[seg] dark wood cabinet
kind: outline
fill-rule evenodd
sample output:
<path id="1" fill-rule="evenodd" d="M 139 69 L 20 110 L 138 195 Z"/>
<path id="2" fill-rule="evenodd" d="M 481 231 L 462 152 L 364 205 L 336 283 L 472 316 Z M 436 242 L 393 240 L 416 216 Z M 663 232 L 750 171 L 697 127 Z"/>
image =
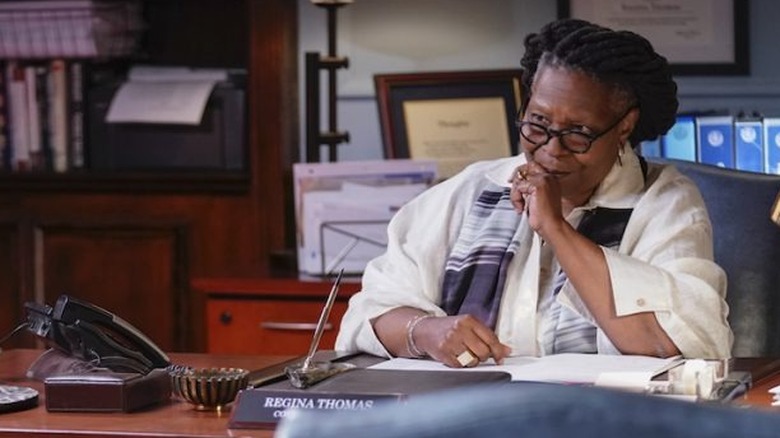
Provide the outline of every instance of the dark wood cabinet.
<path id="1" fill-rule="evenodd" d="M 61 293 L 68 293 L 111 310 L 145 333 L 162 348 L 171 351 L 204 351 L 202 310 L 194 301 L 190 285 L 192 277 L 265 276 L 272 274 L 271 257 L 291 247 L 291 168 L 298 155 L 297 2 L 286 0 L 238 0 L 225 3 L 217 0 L 144 0 L 147 28 L 141 60 L 149 63 L 247 69 L 247 169 L 233 172 L 91 172 L 87 170 L 61 174 L 31 173 L 0 173 L 0 337 L 24 319 L 24 302 L 36 300 L 53 304 Z M 18 336 L 2 347 L 33 345 L 32 336 Z"/>

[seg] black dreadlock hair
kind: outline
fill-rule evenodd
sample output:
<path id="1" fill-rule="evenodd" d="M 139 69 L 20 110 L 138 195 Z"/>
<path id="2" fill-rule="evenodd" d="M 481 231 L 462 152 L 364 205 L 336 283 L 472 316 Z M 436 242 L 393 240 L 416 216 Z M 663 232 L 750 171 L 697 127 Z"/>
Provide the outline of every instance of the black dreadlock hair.
<path id="1" fill-rule="evenodd" d="M 531 87 L 539 64 L 553 65 L 585 73 L 597 81 L 628 97 L 631 102 L 640 108 L 640 117 L 629 139 L 632 145 L 637 146 L 641 141 L 655 138 L 665 133 L 674 124 L 678 106 L 677 87 L 672 77 L 667 60 L 656 52 L 648 40 L 633 32 L 612 30 L 583 20 L 573 19 L 563 19 L 546 24 L 538 33 L 528 35 L 525 40 L 525 52 L 521 60 L 523 70 L 522 81 L 524 92 L 522 106 L 523 110 L 530 99 Z"/>

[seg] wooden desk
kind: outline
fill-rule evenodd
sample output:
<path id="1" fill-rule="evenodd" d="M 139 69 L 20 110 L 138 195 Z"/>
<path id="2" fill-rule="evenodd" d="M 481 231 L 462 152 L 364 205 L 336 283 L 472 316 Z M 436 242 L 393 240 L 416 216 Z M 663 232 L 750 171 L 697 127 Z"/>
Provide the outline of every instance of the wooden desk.
<path id="1" fill-rule="evenodd" d="M 0 383 L 31 386 L 39 391 L 41 399 L 38 407 L 31 410 L 0 414 L 0 438 L 24 436 L 36 436 L 50 438 L 93 438 L 99 436 L 136 438 L 174 436 L 202 438 L 247 436 L 246 437 L 270 438 L 274 435 L 272 430 L 226 430 L 230 413 L 202 412 L 194 411 L 188 403 L 172 401 L 143 411 L 131 413 L 50 413 L 46 411 L 42 383 L 29 381 L 23 375 L 41 350 L 5 350 L 0 355 Z M 780 383 L 780 359 L 738 359 L 733 368 L 741 370 L 751 370 L 754 374 L 754 388 L 738 403 L 765 409 L 778 409 L 771 407 L 771 398 L 766 390 Z M 193 366 L 229 366 L 256 369 L 280 363 L 291 358 L 283 356 L 251 356 L 175 353 L 170 355 L 174 363 Z"/>
<path id="2" fill-rule="evenodd" d="M 773 398 L 768 392 L 769 389 L 780 384 L 780 358 L 769 359 L 767 358 L 741 358 L 735 360 L 734 369 L 741 370 L 749 370 L 752 375 L 753 383 L 752 387 L 743 399 L 739 400 L 738 403 L 760 408 L 764 409 L 768 409 L 780 412 L 780 408 L 770 406 Z"/>
<path id="3" fill-rule="evenodd" d="M 230 413 L 204 412 L 195 411 L 188 403 L 173 401 L 146 410 L 130 413 L 50 413 L 46 411 L 43 384 L 25 379 L 25 371 L 42 350 L 5 350 L 0 353 L 0 384 L 31 386 L 40 392 L 39 407 L 30 410 L 0 414 L 0 437 L 37 436 L 51 438 L 122 437 L 135 438 L 171 436 L 192 437 L 226 437 L 230 436 L 273 437 L 273 430 L 226 430 Z M 282 356 L 259 356 L 215 355 L 172 353 L 170 357 L 173 363 L 198 367 L 211 366 L 225 366 L 240 367 L 252 370 L 276 364 L 291 358 Z"/>

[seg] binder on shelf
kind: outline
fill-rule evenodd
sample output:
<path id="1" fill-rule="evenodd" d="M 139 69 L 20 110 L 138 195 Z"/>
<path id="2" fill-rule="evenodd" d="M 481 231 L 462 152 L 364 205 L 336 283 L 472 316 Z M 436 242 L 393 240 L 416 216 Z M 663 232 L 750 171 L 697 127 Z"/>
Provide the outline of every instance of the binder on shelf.
<path id="1" fill-rule="evenodd" d="M 735 120 L 734 124 L 735 154 L 735 161 L 736 169 L 740 170 L 760 173 L 764 172 L 763 141 L 763 127 L 761 118 L 741 118 Z"/>
<path id="2" fill-rule="evenodd" d="M 688 115 L 678 115 L 675 123 L 663 137 L 662 144 L 662 153 L 665 158 L 676 159 L 688 161 L 696 161 L 696 137 L 695 120 L 694 116 Z"/>
<path id="3" fill-rule="evenodd" d="M 35 67 L 35 84 L 36 92 L 35 101 L 39 123 L 38 129 L 40 140 L 40 148 L 37 154 L 31 153 L 31 168 L 35 170 L 51 170 L 51 155 L 50 132 L 51 124 L 49 118 L 50 105 L 49 90 L 48 91 L 49 83 L 48 78 L 49 72 L 47 67 L 39 65 Z M 31 151 L 33 150 L 31 144 Z"/>
<path id="4" fill-rule="evenodd" d="M 24 107 L 27 112 L 27 138 L 28 142 L 27 146 L 29 157 L 29 166 L 30 170 L 41 170 L 43 166 L 43 153 L 41 140 L 41 117 L 39 105 L 44 96 L 38 96 L 39 88 L 36 83 L 40 80 L 36 72 L 36 67 L 31 65 L 23 67 L 24 71 L 25 101 Z"/>
<path id="5" fill-rule="evenodd" d="M 699 162 L 726 168 L 734 168 L 734 142 L 733 138 L 734 120 L 732 116 L 700 116 L 695 118 L 698 143 L 697 156 Z"/>
<path id="6" fill-rule="evenodd" d="M 644 158 L 662 157 L 661 144 L 661 137 L 651 140 L 646 140 L 640 143 L 640 153 Z"/>
<path id="7" fill-rule="evenodd" d="M 29 140 L 29 115 L 26 108 L 27 104 L 25 78 L 25 70 L 23 66 L 18 63 L 13 61 L 8 61 L 5 66 L 6 72 L 10 141 L 10 153 L 11 169 L 15 171 L 24 171 L 29 170 L 30 159 Z"/>
<path id="8" fill-rule="evenodd" d="M 0 68 L 0 172 L 10 170 L 10 165 L 9 161 L 10 155 L 9 151 L 10 147 L 10 143 L 8 125 L 9 121 L 8 116 L 8 103 L 6 71 L 2 68 Z"/>
<path id="9" fill-rule="evenodd" d="M 764 131 L 764 154 L 765 172 L 771 174 L 780 174 L 780 117 L 768 117 L 763 119 Z"/>
<path id="10" fill-rule="evenodd" d="M 49 96 L 49 119 L 50 127 L 49 131 L 50 139 L 49 143 L 51 148 L 51 162 L 53 170 L 57 172 L 64 172 L 68 170 L 67 132 L 68 126 L 67 89 L 66 68 L 64 60 L 52 60 L 49 64 L 49 76 L 48 80 Z"/>
<path id="11" fill-rule="evenodd" d="M 85 125 L 84 80 L 84 63 L 80 61 L 71 61 L 68 66 L 68 78 L 69 84 L 67 92 L 68 98 L 68 111 L 70 115 L 68 130 L 68 166 L 72 169 L 80 169 L 84 167 L 84 152 L 85 134 L 84 129 Z"/>

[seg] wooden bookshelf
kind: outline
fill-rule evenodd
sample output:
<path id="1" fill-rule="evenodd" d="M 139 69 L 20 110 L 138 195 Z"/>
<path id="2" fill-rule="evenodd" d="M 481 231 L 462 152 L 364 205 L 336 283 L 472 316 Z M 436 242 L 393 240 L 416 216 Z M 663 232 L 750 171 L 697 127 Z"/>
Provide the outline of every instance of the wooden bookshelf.
<path id="1" fill-rule="evenodd" d="M 204 351 L 202 318 L 191 297 L 190 278 L 209 276 L 267 276 L 271 270 L 271 254 L 282 253 L 292 245 L 291 168 L 298 154 L 297 2 L 286 0 L 238 0 L 227 3 L 217 0 L 143 0 L 146 31 L 138 61 L 153 64 L 246 69 L 247 73 L 247 165 L 244 171 L 175 172 L 165 171 L 129 172 L 83 171 L 63 173 L 0 173 L 0 280 L 0 334 L 4 334 L 25 318 L 23 304 L 32 300 L 54 303 L 60 294 L 67 293 L 97 304 L 120 315 L 168 351 Z M 33 337 L 21 334 L 2 347 L 32 346 Z"/>

